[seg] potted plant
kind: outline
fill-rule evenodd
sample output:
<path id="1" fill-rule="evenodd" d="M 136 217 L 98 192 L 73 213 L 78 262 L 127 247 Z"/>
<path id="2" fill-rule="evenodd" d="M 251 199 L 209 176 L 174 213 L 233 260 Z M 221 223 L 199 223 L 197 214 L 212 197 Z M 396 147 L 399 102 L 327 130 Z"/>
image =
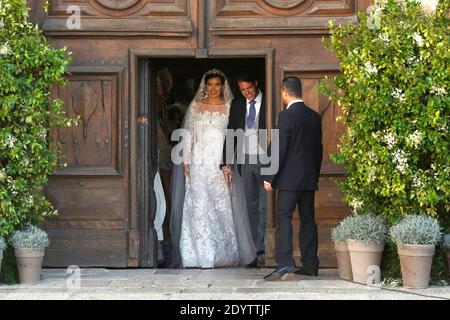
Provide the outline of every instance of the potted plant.
<path id="1" fill-rule="evenodd" d="M 17 266 L 19 274 L 20 283 L 25 284 L 39 284 L 42 267 L 43 258 L 45 253 L 45 249 L 49 244 L 49 240 L 46 232 L 36 226 L 28 225 L 23 230 L 19 230 L 14 233 L 12 239 L 12 243 L 15 250 L 15 254 L 17 262 Z"/>
<path id="2" fill-rule="evenodd" d="M 382 255 L 384 248 L 384 242 L 388 233 L 388 229 L 386 223 L 381 217 L 370 214 L 362 214 L 349 217 L 346 223 L 348 232 L 348 246 L 351 264 L 353 280 L 355 282 L 366 284 L 371 274 L 371 267 L 375 266 L 379 267 L 381 263 Z"/>
<path id="3" fill-rule="evenodd" d="M 446 253 L 448 269 L 448 273 L 450 274 L 450 234 L 446 234 L 444 237 L 443 242 L 444 248 L 446 249 Z"/>
<path id="4" fill-rule="evenodd" d="M 366 207 L 384 218 L 391 225 L 399 221 L 410 212 L 423 212 L 438 219 L 441 226 L 447 225 L 450 209 L 450 175 L 448 156 L 450 119 L 449 96 L 449 46 L 448 27 L 450 23 L 450 1 L 430 1 L 436 5 L 433 13 L 425 12 L 418 1 L 374 1 L 367 13 L 362 11 L 357 14 L 359 22 L 346 24 L 330 20 L 330 37 L 324 38 L 324 43 L 336 56 L 339 63 L 339 74 L 322 82 L 321 91 L 332 98 L 341 111 L 337 119 L 346 129 L 340 139 L 338 152 L 332 155 L 332 162 L 345 168 L 347 179 L 338 181 L 345 203 L 362 212 L 367 212 Z M 395 246 L 385 246 L 383 274 L 385 278 L 400 278 Z M 438 282 L 443 282 L 443 266 L 436 258 L 434 265 Z"/>
<path id="5" fill-rule="evenodd" d="M 3 257 L 3 252 L 6 248 L 6 244 L 4 239 L 1 236 L 0 238 L 0 271 L 1 273 L 1 269 Z"/>
<path id="6" fill-rule="evenodd" d="M 339 222 L 339 223 L 336 227 L 332 229 L 332 233 L 331 236 L 333 241 L 337 259 L 338 271 L 339 277 L 343 279 L 352 281 L 352 273 L 350 257 L 349 253 L 347 240 L 349 235 L 348 224 L 348 218 L 346 218 Z"/>
<path id="7" fill-rule="evenodd" d="M 437 220 L 428 216 L 410 215 L 391 227 L 390 232 L 391 239 L 396 243 L 398 253 L 400 258 L 401 270 L 403 282 L 403 286 L 407 288 L 424 288 L 428 287 L 433 257 L 435 252 L 435 246 L 442 237 L 439 224 Z"/>

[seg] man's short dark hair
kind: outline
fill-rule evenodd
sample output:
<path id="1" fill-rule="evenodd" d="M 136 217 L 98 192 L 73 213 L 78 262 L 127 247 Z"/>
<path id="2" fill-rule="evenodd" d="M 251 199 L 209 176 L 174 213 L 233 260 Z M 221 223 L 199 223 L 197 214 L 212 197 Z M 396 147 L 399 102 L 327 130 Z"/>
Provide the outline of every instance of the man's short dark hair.
<path id="1" fill-rule="evenodd" d="M 236 77 L 236 81 L 239 82 L 249 82 L 255 84 L 256 84 L 256 78 L 252 73 L 248 72 L 240 74 Z"/>
<path id="2" fill-rule="evenodd" d="M 299 98 L 302 96 L 302 89 L 301 80 L 297 77 L 290 76 L 282 80 L 282 89 L 286 90 L 290 96 L 294 97 Z"/>

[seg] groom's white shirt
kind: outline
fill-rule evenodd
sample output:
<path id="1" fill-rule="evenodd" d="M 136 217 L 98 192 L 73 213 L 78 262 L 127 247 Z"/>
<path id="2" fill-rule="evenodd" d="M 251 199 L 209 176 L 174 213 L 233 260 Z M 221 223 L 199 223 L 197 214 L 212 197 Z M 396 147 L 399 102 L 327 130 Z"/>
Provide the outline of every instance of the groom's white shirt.
<path id="1" fill-rule="evenodd" d="M 258 137 L 259 117 L 262 101 L 262 93 L 259 89 L 258 95 L 254 98 L 255 102 L 255 108 L 256 112 L 255 117 L 253 128 L 247 128 L 246 126 L 245 135 L 246 143 L 244 143 L 242 148 L 243 154 L 249 154 L 254 155 L 258 154 Z M 246 99 L 246 120 L 250 110 L 250 100 Z"/>
<path id="2" fill-rule="evenodd" d="M 301 99 L 297 99 L 292 101 L 287 105 L 286 110 L 293 104 L 299 102 L 303 102 L 303 100 Z"/>
<path id="3" fill-rule="evenodd" d="M 256 103 L 255 104 L 256 113 L 255 115 L 255 119 L 258 119 L 259 113 L 261 108 L 262 98 L 262 94 L 261 90 L 257 90 L 259 91 L 258 95 L 254 99 Z M 248 115 L 250 108 L 250 100 L 246 99 L 246 119 Z"/>

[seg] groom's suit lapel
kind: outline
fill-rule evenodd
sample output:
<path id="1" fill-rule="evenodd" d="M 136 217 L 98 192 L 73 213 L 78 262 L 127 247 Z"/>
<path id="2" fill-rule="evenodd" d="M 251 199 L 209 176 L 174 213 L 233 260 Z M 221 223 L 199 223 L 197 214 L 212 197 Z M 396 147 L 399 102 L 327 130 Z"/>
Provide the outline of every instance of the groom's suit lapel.
<path id="1" fill-rule="evenodd" d="M 239 128 L 245 130 L 246 114 L 247 110 L 246 109 L 246 100 L 245 98 L 241 98 L 240 102 L 239 111 Z"/>
<path id="2" fill-rule="evenodd" d="M 259 113 L 259 129 L 265 129 L 266 127 L 266 122 L 265 105 L 265 98 L 264 93 L 262 96 L 260 112 Z"/>

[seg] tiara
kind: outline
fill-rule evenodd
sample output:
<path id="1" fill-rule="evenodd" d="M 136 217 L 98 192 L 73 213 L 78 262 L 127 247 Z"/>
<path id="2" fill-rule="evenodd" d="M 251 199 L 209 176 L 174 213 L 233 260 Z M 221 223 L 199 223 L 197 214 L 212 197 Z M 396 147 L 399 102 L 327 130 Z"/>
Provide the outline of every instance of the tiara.
<path id="1" fill-rule="evenodd" d="M 219 70 L 215 68 L 210 70 L 205 73 L 205 76 L 210 75 L 219 75 L 223 77 L 224 78 L 226 78 L 225 74 Z"/>

